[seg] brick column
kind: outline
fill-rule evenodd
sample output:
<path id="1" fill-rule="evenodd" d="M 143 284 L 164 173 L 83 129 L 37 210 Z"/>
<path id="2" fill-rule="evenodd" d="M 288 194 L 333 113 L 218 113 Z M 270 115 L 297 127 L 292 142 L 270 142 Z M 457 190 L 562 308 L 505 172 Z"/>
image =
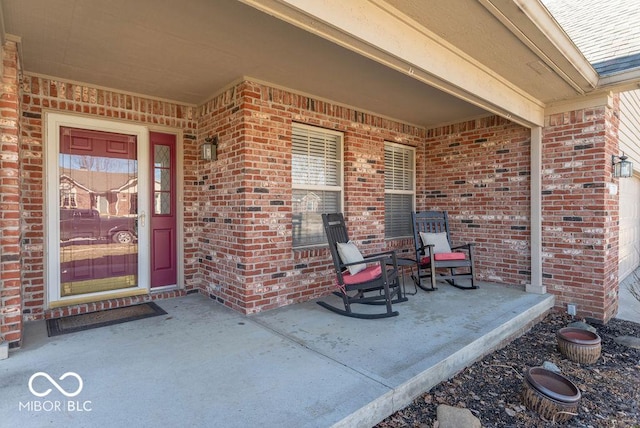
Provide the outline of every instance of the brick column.
<path id="1" fill-rule="evenodd" d="M 617 153 L 618 143 L 617 133 L 618 123 L 615 112 L 616 98 L 606 98 L 600 106 L 554 114 L 547 117 L 543 137 L 542 188 L 543 244 L 543 280 L 549 291 L 556 295 L 556 306 L 565 310 L 567 303 L 576 303 L 578 316 L 606 323 L 617 311 L 618 213 L 617 180 L 612 177 L 611 154 Z"/>
<path id="2" fill-rule="evenodd" d="M 19 99 L 18 95 L 19 85 L 19 69 L 17 49 L 17 44 L 13 41 L 7 41 L 2 48 L 2 89 L 0 93 L 0 127 L 1 131 L 0 162 L 0 338 L 10 343 L 10 347 L 19 347 L 22 337 L 22 304 L 20 258 L 20 237 L 19 166 Z"/>

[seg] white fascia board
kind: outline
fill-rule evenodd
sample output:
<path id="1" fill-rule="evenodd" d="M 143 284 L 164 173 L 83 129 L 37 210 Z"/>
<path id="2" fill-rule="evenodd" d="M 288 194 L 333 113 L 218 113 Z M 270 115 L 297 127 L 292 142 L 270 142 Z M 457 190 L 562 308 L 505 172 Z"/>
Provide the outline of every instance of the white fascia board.
<path id="1" fill-rule="evenodd" d="M 599 86 L 601 88 L 610 90 L 614 92 L 624 92 L 640 88 L 640 68 L 636 68 L 630 70 L 605 76 L 600 79 Z"/>
<path id="2" fill-rule="evenodd" d="M 525 126 L 542 126 L 544 122 L 544 104 L 509 82 L 427 29 L 381 0 L 357 1 L 327 0 L 241 0 L 248 5 L 378 62 L 461 99 Z"/>
<path id="3" fill-rule="evenodd" d="M 545 108 L 545 116 L 572 111 L 587 109 L 605 106 L 612 107 L 613 103 L 612 92 L 607 90 L 599 90 L 599 91 L 588 94 L 582 97 L 551 103 Z"/>

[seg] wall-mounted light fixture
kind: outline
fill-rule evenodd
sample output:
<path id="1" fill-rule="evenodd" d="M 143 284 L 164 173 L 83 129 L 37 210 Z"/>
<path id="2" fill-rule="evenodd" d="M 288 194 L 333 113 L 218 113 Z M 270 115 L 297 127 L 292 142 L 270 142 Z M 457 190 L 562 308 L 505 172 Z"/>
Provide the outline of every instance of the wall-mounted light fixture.
<path id="1" fill-rule="evenodd" d="M 633 174 L 633 163 L 627 160 L 629 158 L 623 154 L 620 156 L 612 155 L 612 162 L 614 169 L 614 177 L 621 177 L 619 178 L 627 177 L 631 177 Z"/>
<path id="2" fill-rule="evenodd" d="M 204 138 L 204 143 L 200 146 L 201 160 L 214 161 L 217 159 L 217 153 L 218 137 L 216 136 Z"/>

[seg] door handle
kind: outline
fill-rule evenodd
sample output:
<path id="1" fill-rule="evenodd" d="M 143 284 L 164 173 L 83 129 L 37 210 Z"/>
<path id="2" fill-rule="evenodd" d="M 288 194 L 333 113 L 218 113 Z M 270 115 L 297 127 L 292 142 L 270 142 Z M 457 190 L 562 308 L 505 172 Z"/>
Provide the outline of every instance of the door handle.
<path id="1" fill-rule="evenodd" d="M 145 227 L 145 222 L 146 214 L 143 210 L 138 216 L 139 221 L 140 225 L 140 227 Z"/>

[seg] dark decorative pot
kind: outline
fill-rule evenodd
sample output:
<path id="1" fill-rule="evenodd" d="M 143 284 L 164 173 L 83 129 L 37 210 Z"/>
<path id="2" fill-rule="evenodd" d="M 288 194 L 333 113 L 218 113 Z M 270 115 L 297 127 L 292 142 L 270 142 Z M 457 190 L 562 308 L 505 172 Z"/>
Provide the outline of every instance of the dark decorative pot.
<path id="1" fill-rule="evenodd" d="M 522 395 L 525 406 L 529 409 L 536 412 L 544 419 L 560 423 L 567 421 L 577 414 L 581 394 L 577 386 L 569 379 L 561 375 L 540 367 L 534 367 L 527 370 L 523 384 Z"/>
<path id="2" fill-rule="evenodd" d="M 597 333 L 579 328 L 568 327 L 560 329 L 557 333 L 557 341 L 559 350 L 564 356 L 573 361 L 584 364 L 592 364 L 596 362 L 600 356 L 601 352 L 601 339 Z"/>

